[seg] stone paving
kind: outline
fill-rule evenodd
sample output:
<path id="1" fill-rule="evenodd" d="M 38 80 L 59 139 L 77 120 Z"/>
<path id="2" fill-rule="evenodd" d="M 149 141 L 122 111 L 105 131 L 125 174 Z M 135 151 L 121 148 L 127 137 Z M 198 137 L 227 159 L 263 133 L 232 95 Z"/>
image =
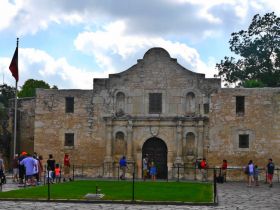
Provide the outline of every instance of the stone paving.
<path id="1" fill-rule="evenodd" d="M 217 184 L 218 192 L 219 206 L 187 206 L 177 205 L 179 206 L 171 205 L 135 205 L 113 204 L 96 204 L 74 203 L 41 202 L 16 202 L 0 201 L 0 210 L 5 209 L 12 210 L 16 209 L 23 210 L 36 210 L 34 209 L 47 210 L 51 209 L 60 210 L 68 209 L 75 210 L 97 209 L 106 210 L 174 210 L 184 210 L 182 209 L 191 210 L 196 210 L 200 209 L 204 210 L 211 209 L 254 209 L 273 210 L 280 209 L 280 183 L 275 183 L 272 188 L 269 188 L 267 184 L 262 183 L 257 187 L 247 187 L 245 183 L 237 182 L 229 182 L 231 183 Z M 13 184 L 8 184 L 3 186 L 3 191 L 10 190 L 17 185 Z"/>

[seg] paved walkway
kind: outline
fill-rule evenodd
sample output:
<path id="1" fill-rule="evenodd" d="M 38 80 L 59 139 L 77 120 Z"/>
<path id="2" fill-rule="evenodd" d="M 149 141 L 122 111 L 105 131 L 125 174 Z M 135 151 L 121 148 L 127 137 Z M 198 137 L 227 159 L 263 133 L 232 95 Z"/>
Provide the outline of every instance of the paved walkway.
<path id="1" fill-rule="evenodd" d="M 241 183 L 231 182 L 232 183 L 218 184 L 218 192 L 219 206 L 190 206 L 156 205 L 132 205 L 110 204 L 92 204 L 70 203 L 64 203 L 30 202 L 14 202 L 0 201 L 0 209 L 10 210 L 12 209 L 27 210 L 25 209 L 32 210 L 38 209 L 43 210 L 48 210 L 52 209 L 59 210 L 84 210 L 88 209 L 99 210 L 174 210 L 184 210 L 182 209 L 191 210 L 196 210 L 200 209 L 204 210 L 211 209 L 253 209 L 274 210 L 280 209 L 280 183 L 275 183 L 273 187 L 269 188 L 267 184 L 261 183 L 261 185 L 257 187 L 247 187 L 245 183 Z M 8 184 L 3 186 L 3 191 L 10 190 L 17 185 L 12 184 Z"/>

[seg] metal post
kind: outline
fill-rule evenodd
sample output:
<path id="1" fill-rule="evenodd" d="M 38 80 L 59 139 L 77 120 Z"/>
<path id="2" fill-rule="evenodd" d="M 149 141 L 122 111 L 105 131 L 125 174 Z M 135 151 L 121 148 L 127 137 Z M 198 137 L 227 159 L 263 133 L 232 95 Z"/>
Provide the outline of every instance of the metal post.
<path id="1" fill-rule="evenodd" d="M 167 168 L 167 180 L 166 180 L 168 183 L 168 165 Z"/>
<path id="2" fill-rule="evenodd" d="M 62 172 L 62 168 L 60 166 L 60 169 L 59 174 L 60 172 L 59 177 L 59 182 L 60 184 L 61 180 L 62 175 L 61 177 Z"/>
<path id="3" fill-rule="evenodd" d="M 44 186 L 46 183 L 46 169 L 47 171 L 46 166 L 45 164 L 44 169 L 45 169 L 44 172 Z"/>
<path id="4" fill-rule="evenodd" d="M 120 179 L 120 167 L 118 165 L 117 169 L 118 167 L 118 182 Z"/>
<path id="5" fill-rule="evenodd" d="M 47 170 L 47 174 L 48 180 L 47 178 L 48 190 L 48 200 L 50 200 L 50 183 L 49 170 Z"/>
<path id="6" fill-rule="evenodd" d="M 216 169 L 214 168 L 213 176 L 214 188 L 214 201 L 216 204 L 217 200 L 217 193 L 216 178 Z"/>
<path id="7" fill-rule="evenodd" d="M 197 180 L 196 172 L 197 168 L 196 169 L 197 164 L 197 160 L 196 159 L 194 170 L 194 180 Z"/>
<path id="8" fill-rule="evenodd" d="M 177 166 L 177 182 L 179 182 L 179 163 Z"/>
<path id="9" fill-rule="evenodd" d="M 134 166 L 133 171 L 133 180 L 132 193 L 132 201 L 136 200 L 135 199 L 134 195 L 135 196 L 134 194 L 135 188 L 134 184 L 135 186 L 135 161 L 133 165 Z"/>
<path id="10" fill-rule="evenodd" d="M 74 182 L 74 163 L 73 166 L 73 174 L 72 179 Z"/>

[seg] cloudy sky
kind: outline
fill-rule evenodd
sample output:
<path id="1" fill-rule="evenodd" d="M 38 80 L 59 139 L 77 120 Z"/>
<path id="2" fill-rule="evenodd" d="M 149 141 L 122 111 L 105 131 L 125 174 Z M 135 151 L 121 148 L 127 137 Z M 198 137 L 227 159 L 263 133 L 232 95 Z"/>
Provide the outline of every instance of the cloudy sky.
<path id="1" fill-rule="evenodd" d="M 161 0 L 44 0 L 0 0 L 0 84 L 6 83 L 14 87 L 14 80 L 8 68 L 16 46 L 16 37 L 19 37 L 19 87 L 28 79 L 44 80 L 51 85 L 56 85 L 61 89 L 92 89 L 92 78 L 108 77 L 108 73 L 115 73 L 123 71 L 136 63 L 137 59 L 141 59 L 146 51 L 153 47 L 164 47 L 173 58 L 177 58 L 179 63 L 190 70 L 204 74 L 208 77 L 212 77 L 216 73 L 215 66 L 225 55 L 230 55 L 228 42 L 231 33 L 247 28 L 255 14 L 263 14 L 274 11 L 279 17 L 280 13 L 280 5 L 274 0 Z"/>

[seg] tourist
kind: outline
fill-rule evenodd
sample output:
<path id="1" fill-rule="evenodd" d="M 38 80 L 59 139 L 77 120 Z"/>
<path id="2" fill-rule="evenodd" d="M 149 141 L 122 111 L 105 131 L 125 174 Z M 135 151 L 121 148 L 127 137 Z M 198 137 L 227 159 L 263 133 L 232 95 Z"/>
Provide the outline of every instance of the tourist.
<path id="1" fill-rule="evenodd" d="M 2 156 L 0 153 L 0 183 L 3 184 L 6 182 L 5 179 L 5 170 L 4 159 L 3 161 Z"/>
<path id="2" fill-rule="evenodd" d="M 47 169 L 49 176 L 50 174 L 53 181 L 55 178 L 55 173 L 54 175 L 55 167 L 55 160 L 53 159 L 53 155 L 51 154 L 49 154 L 49 159 L 47 161 Z"/>
<path id="3" fill-rule="evenodd" d="M 35 179 L 37 184 L 39 184 L 39 160 L 36 152 L 34 152 L 33 155 L 33 157 L 36 163 L 36 166 L 34 168 L 34 174 L 33 175 Z"/>
<path id="4" fill-rule="evenodd" d="M 44 171 L 43 166 L 43 162 L 42 164 L 43 158 L 40 154 L 39 156 L 38 163 L 39 163 L 39 167 L 38 170 L 39 168 L 38 172 L 39 180 L 39 184 L 40 184 L 42 180 L 41 181 L 42 177 L 41 179 L 42 175 L 43 171 Z"/>
<path id="5" fill-rule="evenodd" d="M 19 184 L 23 184 L 23 180 L 25 179 L 25 169 L 24 165 L 20 165 L 19 163 L 19 180 Z M 19 162 L 20 163 L 22 160 L 26 158 L 27 153 L 23 151 L 20 156 L 18 160 Z"/>
<path id="6" fill-rule="evenodd" d="M 70 182 L 72 180 L 70 176 L 70 158 L 68 153 L 65 153 L 64 158 L 64 176 L 63 180 L 65 183 L 66 179 L 69 179 Z"/>
<path id="7" fill-rule="evenodd" d="M 226 182 L 227 166 L 228 168 L 227 160 L 224 159 L 221 167 L 221 176 L 223 177 L 223 181 Z"/>
<path id="8" fill-rule="evenodd" d="M 54 172 L 55 174 L 55 181 L 56 183 L 60 182 L 61 176 L 61 170 L 59 164 L 57 164 L 56 163 Z"/>
<path id="9" fill-rule="evenodd" d="M 255 185 L 258 186 L 259 186 L 259 180 L 258 182 L 259 178 L 258 180 L 259 172 L 259 170 L 257 165 L 255 165 L 254 172 L 254 177 Z"/>
<path id="10" fill-rule="evenodd" d="M 143 159 L 143 176 L 144 182 L 148 176 L 148 158 L 146 154 L 145 157 Z"/>
<path id="11" fill-rule="evenodd" d="M 157 169 L 155 164 L 152 160 L 150 168 L 150 173 L 152 181 L 155 181 L 156 180 L 157 170 Z"/>
<path id="12" fill-rule="evenodd" d="M 249 168 L 245 170 L 249 171 L 248 172 L 247 176 L 248 174 L 248 187 L 251 187 L 253 182 L 254 182 L 254 165 L 252 160 L 250 160 L 247 167 Z"/>
<path id="13" fill-rule="evenodd" d="M 15 154 L 12 162 L 13 172 L 13 177 L 12 175 L 13 182 L 18 182 L 19 180 L 19 159 L 18 154 Z"/>
<path id="14" fill-rule="evenodd" d="M 125 176 L 127 165 L 126 157 L 124 156 L 120 159 L 119 164 L 120 168 L 122 173 L 120 177 L 120 179 L 124 180 L 125 178 Z"/>
<path id="15" fill-rule="evenodd" d="M 272 161 L 271 157 L 268 161 L 269 161 L 266 168 L 267 177 L 269 185 L 269 187 L 272 187 L 272 181 L 275 167 L 273 162 Z"/>
<path id="16" fill-rule="evenodd" d="M 208 166 L 206 160 L 206 158 L 202 158 L 204 159 L 200 162 L 200 169 L 202 177 L 202 181 L 207 181 L 207 170 Z"/>
<path id="17" fill-rule="evenodd" d="M 24 166 L 25 168 L 25 178 L 27 182 L 27 186 L 29 186 L 34 185 L 34 177 L 33 179 L 34 173 L 34 168 L 38 166 L 35 165 L 37 164 L 36 160 L 31 156 L 33 155 L 27 154 L 27 158 L 26 156 L 21 162 L 20 160 L 20 165 Z"/>

